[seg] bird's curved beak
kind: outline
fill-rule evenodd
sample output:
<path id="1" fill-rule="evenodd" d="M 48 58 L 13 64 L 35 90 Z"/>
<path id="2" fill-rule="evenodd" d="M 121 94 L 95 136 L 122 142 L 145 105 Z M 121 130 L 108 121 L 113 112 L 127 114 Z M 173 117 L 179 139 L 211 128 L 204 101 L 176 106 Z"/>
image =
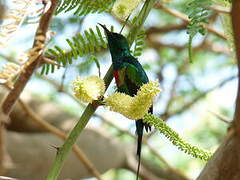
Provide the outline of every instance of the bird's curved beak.
<path id="1" fill-rule="evenodd" d="M 98 23 L 104 30 L 108 37 L 110 34 L 112 33 L 103 25 L 99 23 Z"/>

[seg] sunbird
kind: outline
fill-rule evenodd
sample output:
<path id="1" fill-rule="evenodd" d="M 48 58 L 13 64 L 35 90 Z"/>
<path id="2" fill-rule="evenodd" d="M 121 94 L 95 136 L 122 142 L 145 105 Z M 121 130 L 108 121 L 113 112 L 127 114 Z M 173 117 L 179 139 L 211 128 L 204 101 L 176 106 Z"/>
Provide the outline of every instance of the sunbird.
<path id="1" fill-rule="evenodd" d="M 131 96 L 135 96 L 140 87 L 144 84 L 150 82 L 142 66 L 135 57 L 131 56 L 129 44 L 126 38 L 121 34 L 109 31 L 103 24 L 99 24 L 104 30 L 107 37 L 108 45 L 111 55 L 112 59 L 113 71 L 113 75 L 115 79 L 117 87 L 117 91 L 123 93 L 127 94 Z M 137 152 L 138 160 L 137 175 L 137 179 L 138 179 L 140 167 L 141 157 L 141 152 L 143 131 L 145 127 L 146 132 L 151 131 L 151 126 L 142 121 L 144 120 L 140 119 L 135 121 L 136 127 L 136 133 L 138 138 L 137 141 Z M 152 113 L 153 109 L 152 106 L 149 110 L 149 113 Z"/>

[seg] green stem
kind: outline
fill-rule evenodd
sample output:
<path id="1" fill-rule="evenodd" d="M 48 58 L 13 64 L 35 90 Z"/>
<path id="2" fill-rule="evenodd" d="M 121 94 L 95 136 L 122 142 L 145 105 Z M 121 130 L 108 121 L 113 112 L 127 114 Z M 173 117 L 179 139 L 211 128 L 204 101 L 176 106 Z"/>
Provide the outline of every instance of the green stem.
<path id="1" fill-rule="evenodd" d="M 193 36 L 191 35 L 189 35 L 188 47 L 188 51 L 189 61 L 191 64 L 193 62 L 192 57 L 192 44 Z"/>
<path id="2" fill-rule="evenodd" d="M 80 133 L 84 128 L 88 122 L 94 112 L 95 112 L 96 108 L 97 107 L 93 107 L 90 103 L 86 108 L 80 119 L 74 128 L 71 132 L 68 138 L 65 142 L 62 147 L 61 146 L 57 152 L 57 155 L 53 166 L 49 174 L 48 175 L 47 180 L 52 180 L 56 179 L 59 173 L 62 166 L 63 162 L 67 156 L 72 147 Z"/>
<path id="3" fill-rule="evenodd" d="M 47 180 L 53 180 L 57 179 L 64 161 L 66 158 L 69 152 L 76 141 L 78 137 L 87 124 L 91 117 L 93 115 L 97 108 L 97 106 L 93 106 L 92 104 L 88 104 L 88 105 L 80 118 L 78 122 L 73 129 L 69 135 L 67 139 L 63 145 L 58 149 L 56 157 L 53 165 L 48 175 Z M 107 88 L 111 82 L 113 78 L 112 73 L 112 66 L 111 66 L 106 74 L 104 78 L 105 83 Z"/>
<path id="4" fill-rule="evenodd" d="M 49 172 L 48 177 L 47 175 L 47 180 L 56 180 L 59 174 L 62 167 L 63 163 L 70 151 L 73 145 L 84 128 L 87 124 L 91 117 L 94 113 L 96 111 L 97 107 L 92 105 L 93 104 L 88 104 L 88 105 L 80 118 L 80 119 L 73 129 L 69 135 L 67 139 L 62 146 L 58 149 L 56 157 L 52 167 Z M 134 36 L 130 39 L 130 45 L 132 44 L 137 33 L 140 28 L 144 22 L 146 18 L 154 4 L 156 0 L 146 0 L 146 1 L 142 9 L 139 14 L 139 19 L 136 24 L 131 30 L 130 34 Z M 105 76 L 104 79 L 106 85 L 106 89 L 107 89 L 113 78 L 112 71 L 112 66 L 111 66 Z"/>
<path id="5" fill-rule="evenodd" d="M 135 23 L 134 23 L 132 28 L 130 32 L 129 33 L 127 38 L 130 45 L 132 45 L 132 42 L 133 44 L 135 38 L 138 33 L 138 32 L 141 28 L 141 27 L 145 21 L 151 9 L 154 5 L 156 1 L 157 0 L 146 0 L 145 3 L 138 16 L 138 18 Z"/>

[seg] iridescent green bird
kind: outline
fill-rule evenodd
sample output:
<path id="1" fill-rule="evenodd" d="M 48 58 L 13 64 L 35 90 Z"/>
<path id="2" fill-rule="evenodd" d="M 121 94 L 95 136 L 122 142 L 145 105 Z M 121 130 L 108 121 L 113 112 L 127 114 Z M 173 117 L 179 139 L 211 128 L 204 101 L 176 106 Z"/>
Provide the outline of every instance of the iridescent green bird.
<path id="1" fill-rule="evenodd" d="M 108 43 L 108 47 L 109 47 L 112 59 L 113 69 L 113 73 L 117 86 L 118 93 L 119 92 L 125 93 L 131 96 L 133 96 L 137 94 L 137 92 L 142 85 L 149 82 L 148 78 L 143 68 L 136 58 L 132 56 L 130 52 L 130 48 L 127 39 L 122 35 L 117 33 L 111 32 L 104 26 L 102 24 L 98 24 L 104 29 L 107 36 Z M 137 155 L 139 159 L 139 162 L 137 172 L 137 180 L 138 178 L 140 166 L 141 151 L 142 143 L 142 139 L 144 127 L 147 132 L 151 130 L 151 128 L 148 124 L 144 123 L 142 119 L 136 121 L 136 133 L 138 137 L 137 151 Z M 150 108 L 149 112 L 152 113 L 152 108 Z"/>

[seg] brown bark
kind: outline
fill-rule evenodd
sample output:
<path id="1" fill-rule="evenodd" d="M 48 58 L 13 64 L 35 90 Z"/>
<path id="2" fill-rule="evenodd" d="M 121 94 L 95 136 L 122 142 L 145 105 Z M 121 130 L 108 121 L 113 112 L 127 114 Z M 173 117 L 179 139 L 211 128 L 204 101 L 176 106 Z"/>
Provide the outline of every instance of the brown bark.
<path id="1" fill-rule="evenodd" d="M 232 20 L 233 34 L 234 32 L 235 47 L 237 59 L 238 71 L 238 91 L 237 95 L 235 112 L 234 119 L 234 125 L 235 129 L 240 137 L 240 1 L 238 0 L 234 0 L 233 3 L 231 14 Z"/>
<path id="2" fill-rule="evenodd" d="M 233 28 L 235 44 L 237 57 L 238 73 L 238 89 L 237 94 L 235 111 L 234 120 L 232 126 L 229 131 L 228 135 L 213 156 L 209 161 L 201 173 L 197 180 L 239 180 L 240 178 L 240 135 L 240 78 L 239 74 L 240 70 L 240 20 L 239 22 L 240 16 L 240 0 L 234 0 L 232 6 L 232 10 L 231 12 Z"/>
<path id="3" fill-rule="evenodd" d="M 238 137 L 232 134 L 227 138 L 225 140 L 221 145 L 207 164 L 201 173 L 197 180 L 239 180 L 240 178 L 240 141 Z"/>

